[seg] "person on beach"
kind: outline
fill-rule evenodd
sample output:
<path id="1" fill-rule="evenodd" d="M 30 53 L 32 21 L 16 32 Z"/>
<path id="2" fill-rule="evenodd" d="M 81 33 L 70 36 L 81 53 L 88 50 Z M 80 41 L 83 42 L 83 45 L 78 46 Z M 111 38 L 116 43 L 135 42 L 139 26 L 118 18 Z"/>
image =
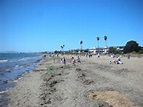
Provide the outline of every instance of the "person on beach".
<path id="1" fill-rule="evenodd" d="M 63 63 L 63 59 L 61 57 L 60 63 Z"/>
<path id="2" fill-rule="evenodd" d="M 88 57 L 88 53 L 86 53 L 85 56 Z"/>
<path id="3" fill-rule="evenodd" d="M 99 59 L 100 55 L 98 52 L 98 57 Z"/>
<path id="4" fill-rule="evenodd" d="M 47 54 L 43 55 L 43 59 L 46 59 L 47 56 L 45 55 Z"/>
<path id="5" fill-rule="evenodd" d="M 92 54 L 89 54 L 89 58 L 92 57 Z"/>
<path id="6" fill-rule="evenodd" d="M 110 60 L 110 64 L 116 64 L 117 60 Z"/>
<path id="7" fill-rule="evenodd" d="M 53 54 L 52 58 L 54 63 L 55 63 L 55 56 Z"/>
<path id="8" fill-rule="evenodd" d="M 72 58 L 72 64 L 76 64 L 74 63 L 76 62 L 73 56 Z"/>
<path id="9" fill-rule="evenodd" d="M 63 58 L 63 60 L 64 66 L 66 64 L 66 60 L 64 56 Z"/>
<path id="10" fill-rule="evenodd" d="M 117 61 L 116 64 L 123 64 L 121 61 L 120 57 L 117 57 Z"/>
<path id="11" fill-rule="evenodd" d="M 124 64 L 120 61 L 117 61 L 116 64 Z"/>
<path id="12" fill-rule="evenodd" d="M 81 63 L 80 58 L 78 55 L 77 62 Z"/>
<path id="13" fill-rule="evenodd" d="M 127 58 L 130 59 L 130 55 L 128 55 Z"/>
<path id="14" fill-rule="evenodd" d="M 59 54 L 57 54 L 57 59 L 59 56 Z"/>
<path id="15" fill-rule="evenodd" d="M 121 61 L 120 57 L 117 57 L 117 61 Z"/>
<path id="16" fill-rule="evenodd" d="M 111 61 L 110 59 L 110 64 L 123 64 L 123 61 L 122 63 L 120 57 L 117 57 L 117 60 L 116 60 Z"/>

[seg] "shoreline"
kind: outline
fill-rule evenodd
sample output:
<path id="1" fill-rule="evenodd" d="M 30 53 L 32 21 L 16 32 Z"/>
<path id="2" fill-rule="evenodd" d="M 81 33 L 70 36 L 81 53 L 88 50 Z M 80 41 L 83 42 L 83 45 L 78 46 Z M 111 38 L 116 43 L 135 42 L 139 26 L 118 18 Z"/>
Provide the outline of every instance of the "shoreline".
<path id="1" fill-rule="evenodd" d="M 9 101 L 7 99 L 7 93 L 9 89 L 15 87 L 15 86 L 19 80 L 25 77 L 25 75 L 27 75 L 34 70 L 36 66 L 37 66 L 42 62 L 42 58 L 38 58 L 38 59 L 31 63 L 30 65 L 28 62 L 26 66 L 26 63 L 24 68 L 22 67 L 21 69 L 21 65 L 19 69 L 17 68 L 12 70 L 17 70 L 15 71 L 9 71 L 5 72 L 6 74 L 7 75 L 3 74 L 2 76 L 4 76 L 3 75 L 7 77 L 7 78 L 2 77 L 5 79 L 3 82 L 1 79 L 0 89 L 1 87 L 0 94 L 0 106 L 3 107 L 3 106 L 5 107 L 8 103 Z M 18 65 L 15 66 L 18 67 Z"/>
<path id="2" fill-rule="evenodd" d="M 127 58 L 121 58 L 124 64 L 120 65 L 112 64 L 109 63 L 110 57 L 106 56 L 102 56 L 98 59 L 96 55 L 91 58 L 86 57 L 81 55 L 81 63 L 76 63 L 75 65 L 71 64 L 70 60 L 71 56 L 69 55 L 63 55 L 68 60 L 66 65 L 60 63 L 60 58 L 56 59 L 55 64 L 51 58 L 47 58 L 32 72 L 26 75 L 21 79 L 17 83 L 15 87 L 9 89 L 7 93 L 10 101 L 7 107 L 38 107 L 42 106 L 51 107 L 88 107 L 93 106 L 97 107 L 103 105 L 103 107 L 118 107 L 119 105 L 118 101 L 120 101 L 120 106 L 125 107 L 142 107 L 143 105 L 142 101 L 143 91 L 142 81 L 143 79 L 143 72 L 140 72 L 143 68 L 141 64 L 143 63 L 142 59 L 132 58 L 128 60 Z M 48 70 L 46 69 L 52 65 L 53 70 Z M 115 101 L 109 101 L 112 100 L 113 97 Z"/>

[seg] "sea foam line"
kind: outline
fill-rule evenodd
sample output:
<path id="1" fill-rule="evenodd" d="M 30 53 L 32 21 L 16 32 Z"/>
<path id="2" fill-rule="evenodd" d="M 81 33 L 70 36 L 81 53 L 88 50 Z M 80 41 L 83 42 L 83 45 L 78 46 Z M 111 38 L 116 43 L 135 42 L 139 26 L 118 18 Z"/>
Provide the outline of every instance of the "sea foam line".
<path id="1" fill-rule="evenodd" d="M 3 63 L 9 61 L 7 60 L 0 60 L 0 63 Z"/>

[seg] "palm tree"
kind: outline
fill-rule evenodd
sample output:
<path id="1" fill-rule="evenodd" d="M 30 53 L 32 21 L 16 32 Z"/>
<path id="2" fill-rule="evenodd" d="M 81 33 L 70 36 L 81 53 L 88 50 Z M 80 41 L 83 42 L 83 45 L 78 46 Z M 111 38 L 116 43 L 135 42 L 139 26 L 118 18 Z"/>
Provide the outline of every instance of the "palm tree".
<path id="1" fill-rule="evenodd" d="M 105 44 L 106 48 L 107 46 L 107 36 L 104 36 Z"/>
<path id="2" fill-rule="evenodd" d="M 62 55 L 63 46 L 61 46 L 61 53 Z"/>
<path id="3" fill-rule="evenodd" d="M 80 41 L 81 49 L 82 52 L 82 47 L 83 41 Z"/>
<path id="4" fill-rule="evenodd" d="M 61 46 L 61 50 L 63 50 L 63 46 Z"/>
<path id="5" fill-rule="evenodd" d="M 64 46 L 63 44 L 63 52 L 64 50 L 65 44 Z"/>
<path id="6" fill-rule="evenodd" d="M 98 44 L 98 49 L 99 47 L 99 42 L 100 38 L 98 36 L 97 38 Z"/>
<path id="7" fill-rule="evenodd" d="M 61 53 L 63 53 L 65 45 L 62 45 L 61 48 Z"/>
<path id="8" fill-rule="evenodd" d="M 66 45 L 62 45 L 61 47 L 62 51 L 63 49 L 65 46 Z"/>

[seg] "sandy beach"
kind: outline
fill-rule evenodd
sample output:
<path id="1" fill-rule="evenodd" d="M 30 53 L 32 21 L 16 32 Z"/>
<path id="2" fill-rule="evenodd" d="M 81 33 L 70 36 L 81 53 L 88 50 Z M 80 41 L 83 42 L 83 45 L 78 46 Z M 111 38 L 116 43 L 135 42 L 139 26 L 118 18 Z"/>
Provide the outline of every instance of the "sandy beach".
<path id="1" fill-rule="evenodd" d="M 75 63 L 75 65 L 71 63 L 71 55 L 63 55 L 65 56 L 60 56 L 53 61 L 51 57 L 47 57 L 34 71 L 27 74 L 18 81 L 15 87 L 11 88 L 7 91 L 9 102 L 8 107 L 143 107 L 143 58 L 131 57 L 129 60 L 125 57 L 121 57 L 122 64 L 110 64 L 109 61 L 115 59 L 108 56 L 102 56 L 99 58 L 96 56 L 89 57 L 81 56 L 81 63 Z M 60 57 L 65 57 L 67 62 L 66 65 L 60 62 Z M 53 69 L 49 70 L 48 69 L 51 65 Z M 77 56 L 73 56 L 76 58 L 77 60 Z"/>

